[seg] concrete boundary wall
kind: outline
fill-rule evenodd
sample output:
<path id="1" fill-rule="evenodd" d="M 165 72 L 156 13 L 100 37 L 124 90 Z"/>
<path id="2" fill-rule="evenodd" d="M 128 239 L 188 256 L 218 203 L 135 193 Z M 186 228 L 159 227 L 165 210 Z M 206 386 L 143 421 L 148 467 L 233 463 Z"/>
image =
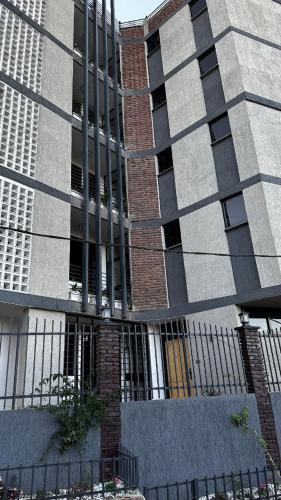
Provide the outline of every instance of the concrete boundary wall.
<path id="1" fill-rule="evenodd" d="M 246 405 L 249 409 L 250 416 L 249 423 L 260 432 L 260 426 L 255 395 L 221 396 L 223 397 L 200 397 L 189 399 L 122 403 L 121 407 L 122 425 L 122 444 L 139 458 L 139 469 L 140 487 L 179 482 L 216 474 L 244 471 L 250 468 L 261 467 L 265 465 L 264 453 L 254 437 L 246 434 L 231 423 L 231 415 L 241 411 Z"/>

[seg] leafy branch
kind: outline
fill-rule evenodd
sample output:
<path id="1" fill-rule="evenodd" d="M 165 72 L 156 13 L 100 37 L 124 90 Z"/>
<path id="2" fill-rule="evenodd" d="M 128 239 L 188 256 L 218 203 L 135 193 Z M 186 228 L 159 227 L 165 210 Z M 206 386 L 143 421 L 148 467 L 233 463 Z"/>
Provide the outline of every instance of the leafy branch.
<path id="1" fill-rule="evenodd" d="M 53 446 L 57 446 L 60 453 L 63 454 L 68 450 L 73 447 L 83 448 L 87 441 L 87 437 L 89 430 L 99 425 L 103 420 L 105 413 L 105 402 L 99 399 L 96 394 L 91 391 L 86 389 L 85 384 L 83 393 L 77 388 L 75 383 L 66 376 L 59 374 L 54 374 L 47 378 L 43 379 L 35 390 L 41 396 L 44 392 L 46 387 L 49 395 L 48 398 L 54 397 L 58 399 L 58 404 L 34 405 L 31 408 L 37 408 L 41 410 L 46 410 L 57 419 L 60 428 L 52 434 L 48 447 L 40 460 L 45 460 Z"/>
<path id="2" fill-rule="evenodd" d="M 236 426 L 241 428 L 245 433 L 249 433 L 255 436 L 256 439 L 258 443 L 264 451 L 266 456 L 267 456 L 274 468 L 276 465 L 269 451 L 268 452 L 268 447 L 266 442 L 262 436 L 257 432 L 257 430 L 249 425 L 249 409 L 248 407 L 244 407 L 242 411 L 240 413 L 234 414 L 231 417 L 232 423 Z"/>

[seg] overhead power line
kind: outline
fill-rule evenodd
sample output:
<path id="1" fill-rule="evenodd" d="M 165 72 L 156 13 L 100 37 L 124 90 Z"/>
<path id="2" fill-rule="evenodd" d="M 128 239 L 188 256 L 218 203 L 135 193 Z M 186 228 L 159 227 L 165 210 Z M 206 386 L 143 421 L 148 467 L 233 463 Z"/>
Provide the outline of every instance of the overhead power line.
<path id="1" fill-rule="evenodd" d="M 229 258 L 268 258 L 281 259 L 281 255 L 257 254 L 235 254 L 216 252 L 189 251 L 177 250 L 175 247 L 170 249 L 166 249 L 158 247 L 150 247 L 134 245 L 121 244 L 115 243 L 111 245 L 107 243 L 101 243 L 99 244 L 90 240 L 84 240 L 83 238 L 71 237 L 65 237 L 57 235 L 44 234 L 13 227 L 9 226 L 4 226 L 0 225 L 0 230 L 13 231 L 28 235 L 37 237 L 63 241 L 72 241 L 84 243 L 90 243 L 94 245 L 99 246 L 97 245 L 108 247 L 125 248 L 133 250 L 140 250 L 150 252 L 164 253 L 185 255 L 202 256 L 231 257 Z"/>

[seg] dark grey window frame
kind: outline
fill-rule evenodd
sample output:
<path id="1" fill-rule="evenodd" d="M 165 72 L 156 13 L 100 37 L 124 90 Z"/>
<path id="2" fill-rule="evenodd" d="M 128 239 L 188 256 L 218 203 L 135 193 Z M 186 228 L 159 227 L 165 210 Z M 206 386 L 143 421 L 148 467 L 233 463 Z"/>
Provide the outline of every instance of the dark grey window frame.
<path id="1" fill-rule="evenodd" d="M 164 225 L 163 226 L 164 235 L 165 241 L 165 248 L 168 250 L 182 245 L 181 231 L 179 218 L 174 220 Z M 167 241 L 171 235 L 169 234 L 167 234 L 166 229 L 170 228 L 173 225 L 171 224 L 175 224 L 177 225 L 175 233 L 175 235 L 180 237 L 178 241 L 176 238 L 177 243 L 176 241 L 174 244 L 167 244 Z"/>
<path id="2" fill-rule="evenodd" d="M 229 120 L 228 113 L 226 112 L 219 116 L 215 119 L 210 122 L 209 121 L 209 126 L 211 138 L 211 144 L 214 145 L 218 143 L 231 136 L 232 134 Z M 212 129 L 212 126 L 216 123 L 223 119 L 225 116 L 228 120 L 229 130 L 227 130 L 225 134 L 217 138 L 216 138 L 214 133 Z"/>
<path id="3" fill-rule="evenodd" d="M 151 93 L 152 103 L 152 107 L 153 111 L 157 110 L 158 109 L 167 103 L 166 92 L 165 83 L 163 83 L 152 92 Z M 156 96 L 156 92 L 164 88 L 165 100 L 162 101 L 157 104 L 155 104 L 154 99 L 155 94 Z"/>
<path id="4" fill-rule="evenodd" d="M 161 49 L 160 37 L 160 33 L 158 29 L 157 31 L 146 40 L 147 46 L 147 56 L 149 57 L 160 49 Z M 155 38 L 157 39 L 157 43 L 155 45 L 152 49 L 149 49 L 149 42 L 154 39 Z"/>
<path id="5" fill-rule="evenodd" d="M 204 12 L 207 10 L 207 4 L 206 0 L 204 0 L 203 0 L 203 4 L 205 2 L 205 6 L 204 6 L 197 12 L 193 14 L 192 11 L 192 7 L 201 1 L 199 0 L 191 0 L 189 3 L 190 10 L 191 14 L 191 19 L 192 21 L 202 14 Z"/>
<path id="6" fill-rule="evenodd" d="M 221 201 L 225 226 L 225 231 L 228 231 L 234 229 L 243 225 L 248 224 L 248 220 L 244 201 L 243 192 L 239 192 L 234 195 L 231 196 L 222 200 Z M 241 221 L 234 224 L 231 224 L 228 211 L 227 208 L 227 203 L 228 201 L 239 197 L 241 197 L 243 204 L 243 210 L 245 213 L 246 219 Z"/>
<path id="7" fill-rule="evenodd" d="M 198 59 L 199 66 L 200 70 L 201 78 L 203 78 L 206 76 L 218 67 L 218 63 L 215 45 L 214 45 L 200 56 Z M 203 71 L 201 65 L 202 61 L 208 57 L 208 56 L 213 53 L 215 53 L 216 63 L 212 66 L 210 66 L 207 70 Z"/>
<path id="8" fill-rule="evenodd" d="M 158 171 L 158 175 L 162 175 L 169 171 L 173 169 L 174 165 L 173 164 L 173 158 L 172 149 L 170 145 L 169 147 L 165 149 L 158 154 L 157 153 Z M 160 167 L 159 158 L 160 156 L 164 156 L 164 155 L 166 152 L 169 156 L 170 154 L 171 163 L 167 168 Z M 161 170 L 159 169 L 161 168 Z"/>

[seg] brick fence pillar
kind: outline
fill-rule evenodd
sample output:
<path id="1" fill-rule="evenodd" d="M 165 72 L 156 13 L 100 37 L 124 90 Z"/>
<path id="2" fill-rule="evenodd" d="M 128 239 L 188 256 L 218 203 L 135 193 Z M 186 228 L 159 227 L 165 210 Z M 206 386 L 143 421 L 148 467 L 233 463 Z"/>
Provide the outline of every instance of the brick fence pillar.
<path id="1" fill-rule="evenodd" d="M 253 327 L 248 324 L 236 329 L 239 334 L 245 373 L 248 393 L 254 393 L 256 397 L 262 435 L 267 444 L 268 450 L 276 465 L 280 465 L 280 454 L 277 437 L 273 412 L 270 395 L 268 389 L 266 373 L 262 351 L 261 340 L 258 334 L 258 327 Z M 269 461 L 267 465 L 272 465 Z"/>
<path id="2" fill-rule="evenodd" d="M 112 458 L 117 456 L 118 448 L 121 437 L 121 420 L 120 397 L 120 335 L 118 325 L 105 321 L 103 324 L 97 327 L 96 356 L 96 372 L 97 390 L 100 397 L 106 401 L 106 410 L 105 417 L 101 425 L 101 458 Z"/>

